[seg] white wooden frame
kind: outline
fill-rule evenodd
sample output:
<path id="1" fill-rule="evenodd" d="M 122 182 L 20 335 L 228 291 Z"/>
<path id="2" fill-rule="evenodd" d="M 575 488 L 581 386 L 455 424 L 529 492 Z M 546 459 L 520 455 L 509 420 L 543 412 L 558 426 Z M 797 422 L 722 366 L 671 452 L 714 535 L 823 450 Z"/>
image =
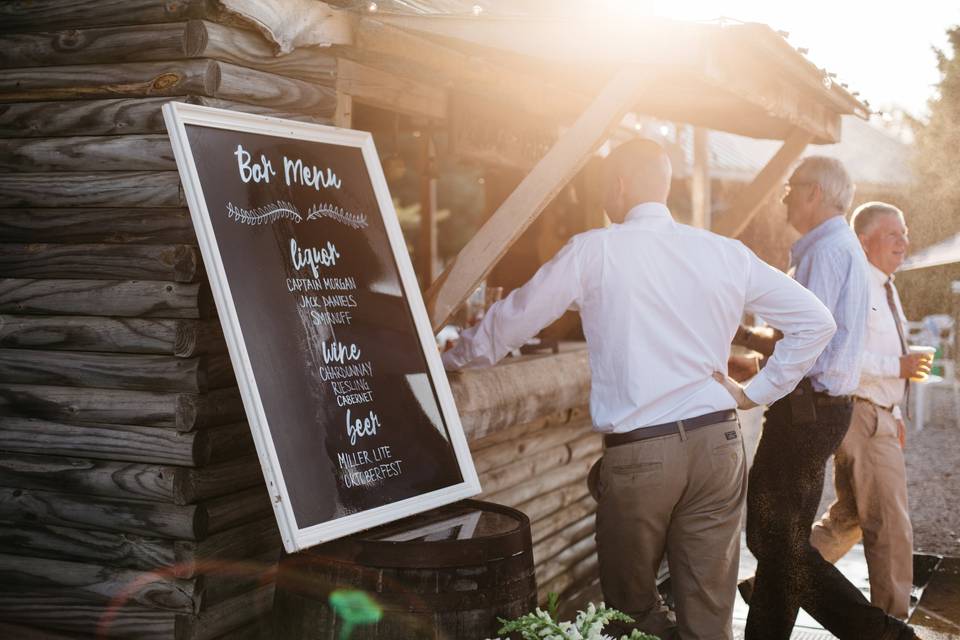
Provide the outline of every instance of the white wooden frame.
<path id="1" fill-rule="evenodd" d="M 167 103 L 162 110 L 212 290 L 256 447 L 286 551 L 292 552 L 476 495 L 481 489 L 419 289 L 371 133 L 179 103 Z M 455 485 L 379 507 L 303 528 L 297 524 L 243 335 L 185 129 L 187 124 L 359 148 L 366 165 L 400 277 L 401 286 L 410 306 L 419 339 L 437 395 L 463 481 Z"/>

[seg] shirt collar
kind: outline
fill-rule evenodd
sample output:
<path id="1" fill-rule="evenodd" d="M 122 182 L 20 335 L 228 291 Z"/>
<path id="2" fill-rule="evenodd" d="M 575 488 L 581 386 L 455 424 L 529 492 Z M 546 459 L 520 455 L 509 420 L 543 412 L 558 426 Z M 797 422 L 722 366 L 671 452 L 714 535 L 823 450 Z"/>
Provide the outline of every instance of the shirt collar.
<path id="1" fill-rule="evenodd" d="M 672 216 L 666 205 L 656 202 L 647 202 L 636 205 L 629 210 L 624 219 L 624 224 L 659 222 L 668 221 L 673 222 Z"/>
<path id="2" fill-rule="evenodd" d="M 793 244 L 791 250 L 791 255 L 792 261 L 795 265 L 800 260 L 809 249 L 821 239 L 835 233 L 840 229 L 849 229 L 849 225 L 846 222 L 843 216 L 838 215 L 830 218 L 823 222 L 813 229 L 808 232 Z"/>
<path id="3" fill-rule="evenodd" d="M 873 279 L 883 287 L 888 281 L 892 283 L 895 279 L 893 274 L 889 275 L 884 272 L 873 264 L 868 261 L 869 271 Z"/>

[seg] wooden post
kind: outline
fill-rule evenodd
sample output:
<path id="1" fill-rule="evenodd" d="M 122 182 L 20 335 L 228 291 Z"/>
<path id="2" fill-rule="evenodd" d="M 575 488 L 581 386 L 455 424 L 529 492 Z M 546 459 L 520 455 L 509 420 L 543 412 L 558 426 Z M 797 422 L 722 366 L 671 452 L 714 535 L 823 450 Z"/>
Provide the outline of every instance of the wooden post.
<path id="1" fill-rule="evenodd" d="M 785 141 L 783 145 L 760 172 L 751 184 L 738 194 L 729 211 L 714 227 L 714 232 L 731 237 L 737 237 L 742 233 L 767 199 L 784 181 L 792 165 L 800 156 L 806 147 L 813 139 L 813 135 L 806 130 L 796 129 Z"/>
<path id="2" fill-rule="evenodd" d="M 420 275 L 423 288 L 430 285 L 436 277 L 437 251 L 437 183 L 435 161 L 435 151 L 432 139 L 428 131 L 422 131 L 420 138 L 420 223 L 415 254 L 417 267 L 416 271 Z"/>
<path id="3" fill-rule="evenodd" d="M 335 126 L 343 128 L 352 128 L 352 96 L 338 90 L 336 101 L 336 108 L 334 118 L 334 122 Z"/>
<path id="4" fill-rule="evenodd" d="M 471 240 L 426 293 L 426 304 L 434 329 L 438 330 L 486 276 L 496 263 L 536 218 L 558 192 L 588 160 L 590 154 L 602 144 L 608 132 L 633 105 L 642 88 L 649 85 L 652 79 L 649 74 L 634 68 L 618 71 L 595 100 L 560 138 Z"/>
<path id="5" fill-rule="evenodd" d="M 702 127 L 695 127 L 693 133 L 693 169 L 691 179 L 691 192 L 692 226 L 705 229 L 710 229 L 712 225 L 711 214 L 711 189 L 709 131 Z"/>

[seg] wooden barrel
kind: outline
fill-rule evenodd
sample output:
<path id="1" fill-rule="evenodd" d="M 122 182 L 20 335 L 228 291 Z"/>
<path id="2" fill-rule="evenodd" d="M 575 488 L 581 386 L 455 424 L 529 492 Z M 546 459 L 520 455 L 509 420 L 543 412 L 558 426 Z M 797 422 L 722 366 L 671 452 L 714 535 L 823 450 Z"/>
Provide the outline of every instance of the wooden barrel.
<path id="1" fill-rule="evenodd" d="M 529 518 L 517 510 L 491 503 L 468 500 L 282 558 L 279 567 L 274 612 L 277 639 L 413 640 L 411 639 L 468 640 L 496 637 L 499 626 L 498 617 L 513 618 L 532 610 L 537 602 Z"/>

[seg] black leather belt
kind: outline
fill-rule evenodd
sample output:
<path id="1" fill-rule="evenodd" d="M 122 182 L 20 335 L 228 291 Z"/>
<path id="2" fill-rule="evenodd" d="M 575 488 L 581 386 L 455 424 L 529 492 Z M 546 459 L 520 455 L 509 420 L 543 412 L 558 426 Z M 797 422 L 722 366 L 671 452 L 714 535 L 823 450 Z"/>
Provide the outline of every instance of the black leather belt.
<path id="1" fill-rule="evenodd" d="M 847 395 L 835 396 L 822 392 L 813 390 L 812 385 L 809 378 L 804 378 L 788 396 L 800 396 L 808 394 L 812 394 L 816 406 L 833 406 L 847 404 L 852 402 L 853 396 Z"/>
<path id="2" fill-rule="evenodd" d="M 605 435 L 604 440 L 605 447 L 609 448 L 653 438 L 676 434 L 682 431 L 687 432 L 715 424 L 737 420 L 737 414 L 734 409 L 713 412 L 692 418 L 635 429 L 629 432 L 609 434 Z"/>

